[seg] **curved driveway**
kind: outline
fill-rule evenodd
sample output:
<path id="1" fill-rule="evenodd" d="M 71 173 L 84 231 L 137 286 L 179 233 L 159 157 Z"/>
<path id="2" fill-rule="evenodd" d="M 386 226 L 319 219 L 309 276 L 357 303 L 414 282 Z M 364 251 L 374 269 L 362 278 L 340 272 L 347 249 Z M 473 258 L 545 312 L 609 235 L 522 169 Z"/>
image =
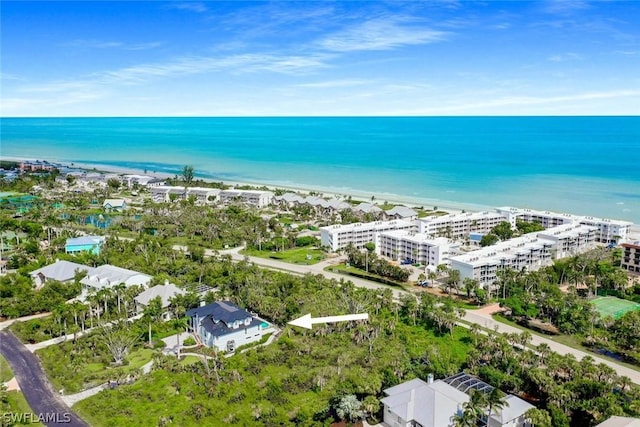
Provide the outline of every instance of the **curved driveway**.
<path id="1" fill-rule="evenodd" d="M 37 357 L 26 348 L 12 333 L 5 331 L 0 331 L 0 352 L 8 361 L 24 395 L 33 413 L 47 426 L 86 427 L 90 426 L 74 413 L 70 409 L 53 390 L 43 370 Z"/>

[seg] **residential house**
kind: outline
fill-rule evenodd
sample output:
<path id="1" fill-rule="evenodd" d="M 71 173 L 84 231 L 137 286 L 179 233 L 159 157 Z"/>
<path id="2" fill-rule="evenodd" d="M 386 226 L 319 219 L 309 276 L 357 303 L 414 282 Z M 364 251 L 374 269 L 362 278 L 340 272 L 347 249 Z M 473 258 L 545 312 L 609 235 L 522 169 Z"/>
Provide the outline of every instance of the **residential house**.
<path id="1" fill-rule="evenodd" d="M 103 244 L 107 238 L 104 236 L 88 236 L 83 236 L 75 238 L 70 238 L 66 240 L 65 249 L 65 253 L 74 253 L 87 251 L 99 255 Z"/>
<path id="2" fill-rule="evenodd" d="M 373 204 L 367 203 L 365 202 L 351 208 L 356 214 L 363 216 L 368 214 L 373 215 L 380 218 L 383 214 L 383 210 L 379 207 Z"/>
<path id="3" fill-rule="evenodd" d="M 636 418 L 616 416 L 612 416 L 603 422 L 597 425 L 596 427 L 640 427 L 640 419 Z"/>
<path id="4" fill-rule="evenodd" d="M 399 219 L 407 221 L 411 221 L 416 220 L 418 216 L 417 212 L 412 209 L 405 206 L 396 206 L 389 210 L 385 211 L 386 217 L 390 219 Z"/>
<path id="5" fill-rule="evenodd" d="M 220 301 L 190 310 L 186 313 L 190 320 L 190 326 L 201 342 L 208 347 L 213 347 L 220 351 L 234 351 L 239 346 L 260 340 L 264 334 L 270 331 L 270 325 L 229 301 Z"/>
<path id="6" fill-rule="evenodd" d="M 384 407 L 384 424 L 388 427 L 443 427 L 450 426 L 454 416 L 462 413 L 464 404 L 470 400 L 469 393 L 473 390 L 484 393 L 492 392 L 493 387 L 465 373 L 460 373 L 446 379 L 434 381 L 431 375 L 426 382 L 420 379 L 411 380 L 385 390 L 386 397 L 380 400 Z M 508 395 L 503 399 L 505 403 L 504 407 L 492 413 L 488 423 L 488 427 L 529 427 L 530 424 L 525 417 L 525 413 L 534 406 L 513 395 Z"/>
<path id="7" fill-rule="evenodd" d="M 279 207 L 284 208 L 289 208 L 303 204 L 305 199 L 301 195 L 294 193 L 286 193 L 279 196 L 274 196 L 273 200 Z"/>
<path id="8" fill-rule="evenodd" d="M 89 274 L 95 269 L 85 265 L 67 261 L 56 260 L 56 262 L 36 270 L 29 273 L 37 288 L 41 287 L 47 282 L 52 280 L 64 283 L 72 282 L 78 272 L 85 272 Z"/>
<path id="9" fill-rule="evenodd" d="M 183 295 L 187 292 L 166 280 L 164 285 L 159 285 L 151 287 L 147 289 L 134 298 L 137 314 L 142 314 L 149 303 L 152 300 L 159 297 L 161 301 L 162 307 L 165 311 L 162 316 L 166 320 L 170 319 L 170 314 L 166 310 L 170 304 L 170 300 L 177 295 Z"/>
<path id="10" fill-rule="evenodd" d="M 127 204 L 125 200 L 123 199 L 105 199 L 102 205 L 103 207 L 106 211 L 116 211 L 120 212 L 125 210 L 127 208 Z"/>
<path id="11" fill-rule="evenodd" d="M 86 291 L 93 290 L 98 291 L 107 288 L 112 288 L 117 285 L 122 283 L 127 287 L 138 285 L 143 286 L 145 289 L 150 283 L 152 276 L 135 271 L 106 264 L 93 269 L 80 282 L 84 286 Z"/>

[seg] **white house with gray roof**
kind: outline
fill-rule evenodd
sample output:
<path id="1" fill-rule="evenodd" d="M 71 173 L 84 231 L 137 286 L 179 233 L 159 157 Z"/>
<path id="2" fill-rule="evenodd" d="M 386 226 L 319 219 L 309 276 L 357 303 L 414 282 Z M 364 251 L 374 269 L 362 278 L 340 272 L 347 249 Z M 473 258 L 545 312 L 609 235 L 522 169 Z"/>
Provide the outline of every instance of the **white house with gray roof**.
<path id="1" fill-rule="evenodd" d="M 46 282 L 52 280 L 67 283 L 73 281 L 77 272 L 83 272 L 90 273 L 95 269 L 85 265 L 67 261 L 56 260 L 56 262 L 31 272 L 30 275 L 34 282 L 37 288 L 42 287 Z"/>
<path id="2" fill-rule="evenodd" d="M 640 419 L 636 418 L 617 416 L 612 416 L 605 421 L 597 425 L 596 427 L 640 427 Z"/>
<path id="3" fill-rule="evenodd" d="M 121 283 L 128 287 L 138 285 L 143 286 L 145 289 L 152 280 L 152 276 L 135 271 L 122 268 L 106 264 L 96 268 L 89 272 L 80 282 L 85 288 L 85 290 L 93 289 L 97 291 L 107 288 L 111 288 Z"/>
<path id="4" fill-rule="evenodd" d="M 145 290 L 138 295 L 134 299 L 136 306 L 136 310 L 137 314 L 142 314 L 144 310 L 149 304 L 150 301 L 159 297 L 161 301 L 162 307 L 164 309 L 168 308 L 170 304 L 170 300 L 177 295 L 183 295 L 187 292 L 166 280 L 164 285 L 159 285 L 151 287 Z M 165 314 L 165 319 L 169 317 Z"/>
<path id="5" fill-rule="evenodd" d="M 469 401 L 469 393 L 473 390 L 484 393 L 489 393 L 495 388 L 470 375 L 463 373 L 459 373 L 451 377 L 435 381 L 430 377 L 426 382 L 420 379 L 414 379 L 384 390 L 387 396 L 380 400 L 384 407 L 384 425 L 388 427 L 449 427 L 452 423 L 452 417 L 463 412 L 463 404 Z M 534 406 L 513 395 L 508 395 L 502 400 L 505 404 L 503 408 L 493 412 L 489 419 L 488 427 L 532 427 L 525 416 L 526 412 Z"/>
<path id="6" fill-rule="evenodd" d="M 405 206 L 396 206 L 389 210 L 385 211 L 385 215 L 390 219 L 398 219 L 408 221 L 412 221 L 418 219 L 418 213 L 412 209 Z"/>

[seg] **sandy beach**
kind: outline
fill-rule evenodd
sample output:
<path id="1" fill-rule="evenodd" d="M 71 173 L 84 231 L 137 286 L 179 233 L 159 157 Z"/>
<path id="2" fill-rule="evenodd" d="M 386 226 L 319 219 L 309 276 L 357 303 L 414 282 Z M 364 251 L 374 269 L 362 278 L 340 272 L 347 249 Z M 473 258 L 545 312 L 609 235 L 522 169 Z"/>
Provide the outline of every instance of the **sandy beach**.
<path id="1" fill-rule="evenodd" d="M 249 186 L 260 187 L 264 186 L 272 190 L 277 189 L 283 189 L 293 192 L 308 193 L 312 192 L 320 193 L 325 197 L 331 197 L 343 199 L 350 197 L 354 200 L 372 203 L 379 204 L 387 203 L 431 210 L 435 207 L 442 211 L 453 213 L 464 211 L 483 211 L 493 208 L 489 206 L 482 206 L 435 199 L 426 199 L 382 192 L 373 192 L 331 188 L 332 187 L 297 185 L 283 185 L 266 182 L 254 182 L 223 180 L 199 176 L 197 169 L 194 178 L 207 182 L 222 182 L 226 185 L 235 186 Z M 98 162 L 93 163 L 60 161 L 55 159 L 42 159 L 11 157 L 4 157 L 5 160 L 24 161 L 46 160 L 50 162 L 69 167 L 78 168 L 90 171 L 94 170 L 107 173 L 147 175 L 163 179 L 172 178 L 177 174 L 144 171 L 144 169 L 126 168 L 102 164 Z"/>

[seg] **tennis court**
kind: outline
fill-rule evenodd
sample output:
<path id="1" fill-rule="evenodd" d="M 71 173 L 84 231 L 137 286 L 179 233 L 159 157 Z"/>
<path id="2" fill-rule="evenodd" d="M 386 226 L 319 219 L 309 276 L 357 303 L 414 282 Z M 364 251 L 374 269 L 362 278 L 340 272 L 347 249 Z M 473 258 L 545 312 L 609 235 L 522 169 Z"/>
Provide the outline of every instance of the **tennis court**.
<path id="1" fill-rule="evenodd" d="M 640 310 L 640 304 L 630 301 L 610 296 L 599 297 L 592 300 L 591 302 L 602 317 L 612 316 L 615 319 L 617 319 L 626 313 L 633 310 Z"/>

